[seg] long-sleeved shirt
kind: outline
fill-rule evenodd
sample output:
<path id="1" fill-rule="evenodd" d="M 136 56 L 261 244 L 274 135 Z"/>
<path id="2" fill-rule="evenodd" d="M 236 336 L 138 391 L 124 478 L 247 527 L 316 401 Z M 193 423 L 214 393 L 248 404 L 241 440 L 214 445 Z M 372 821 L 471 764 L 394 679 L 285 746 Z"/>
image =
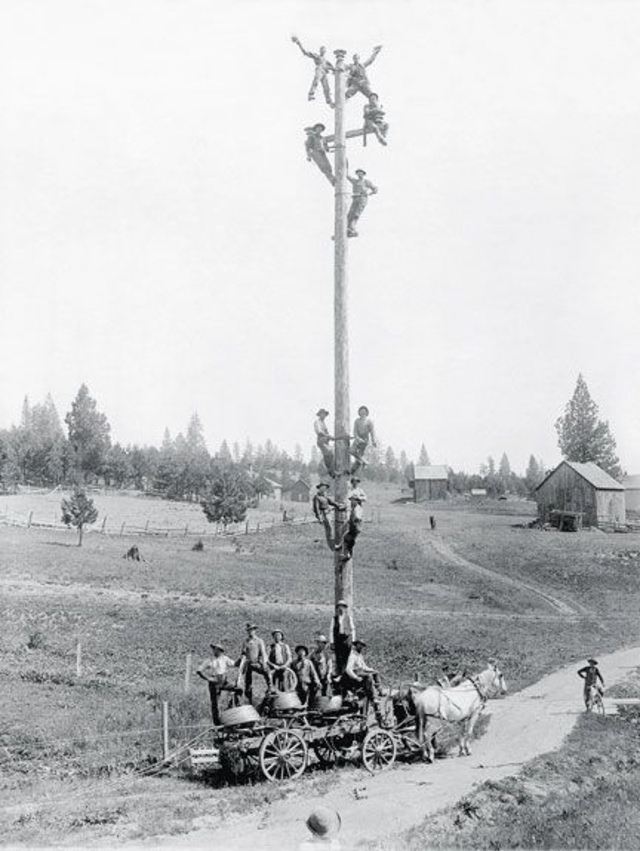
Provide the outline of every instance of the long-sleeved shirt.
<path id="1" fill-rule="evenodd" d="M 245 657 L 248 662 L 266 664 L 267 660 L 267 654 L 265 644 L 263 640 L 257 637 L 255 638 L 247 638 L 242 645 L 241 655 Z"/>
<path id="2" fill-rule="evenodd" d="M 333 662 L 326 650 L 315 649 L 311 653 L 309 657 L 315 668 L 320 680 L 325 681 L 332 675 L 333 669 Z"/>
<path id="3" fill-rule="evenodd" d="M 221 679 L 226 675 L 227 671 L 230 667 L 234 667 L 235 663 L 229 656 L 222 654 L 218 656 L 213 656 L 207 659 L 201 664 L 196 673 L 201 675 L 208 680 L 217 680 Z"/>
<path id="4" fill-rule="evenodd" d="M 347 675 L 355 679 L 359 679 L 364 674 L 373 673 L 373 669 L 368 666 L 363 656 L 359 651 L 352 649 L 349 656 L 345 669 Z"/>
<path id="5" fill-rule="evenodd" d="M 348 611 L 344 614 L 340 615 L 336 613 L 333 616 L 331 622 L 329 635 L 333 638 L 335 630 L 338 634 L 350 636 L 352 641 L 354 641 L 356 637 L 356 631 L 352 616 Z"/>
<path id="6" fill-rule="evenodd" d="M 317 417 L 314 423 L 314 429 L 316 436 L 318 445 L 323 444 L 328 444 L 330 441 L 330 436 L 325 419 Z"/>
<path id="7" fill-rule="evenodd" d="M 271 664 L 277 667 L 281 667 L 290 666 L 292 659 L 292 654 L 289 645 L 284 642 L 275 642 L 270 645 L 268 657 Z"/>
<path id="8" fill-rule="evenodd" d="M 597 679 L 604 687 L 604 681 L 597 667 L 589 665 L 584 667 L 577 672 L 579 676 L 585 680 L 585 688 L 593 686 L 597 684 Z"/>
<path id="9" fill-rule="evenodd" d="M 316 686 L 321 685 L 315 668 L 310 659 L 306 658 L 296 658 L 294 661 L 292 666 L 298 678 L 299 683 L 304 686 L 308 686 L 313 682 Z"/>

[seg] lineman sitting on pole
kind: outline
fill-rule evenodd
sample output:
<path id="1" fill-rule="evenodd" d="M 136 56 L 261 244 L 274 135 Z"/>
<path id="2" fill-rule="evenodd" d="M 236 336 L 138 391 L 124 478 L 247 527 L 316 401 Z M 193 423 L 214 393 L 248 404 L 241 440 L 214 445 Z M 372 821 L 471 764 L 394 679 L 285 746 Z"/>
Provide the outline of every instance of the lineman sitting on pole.
<path id="1" fill-rule="evenodd" d="M 368 202 L 368 197 L 377 193 L 378 189 L 372 182 L 366 179 L 366 171 L 362 169 L 356 169 L 356 178 L 352 178 L 348 173 L 347 178 L 353 187 L 352 201 L 347 216 L 347 237 L 357 237 L 358 233 L 355 228 L 358 221 Z"/>
<path id="2" fill-rule="evenodd" d="M 369 98 L 369 102 L 364 108 L 363 114 L 364 120 L 365 142 L 366 145 L 366 133 L 373 132 L 378 140 L 383 146 L 387 145 L 386 137 L 389 129 L 389 125 L 385 120 L 385 112 L 378 100 L 378 95 L 372 92 Z"/>
<path id="3" fill-rule="evenodd" d="M 320 408 L 317 413 L 314 425 L 314 429 L 316 436 L 316 443 L 322 455 L 325 466 L 329 475 L 333 478 L 335 477 L 335 461 L 333 452 L 328 444 L 336 438 L 329 434 L 328 428 L 325 421 L 329 413 L 325 408 Z"/>
<path id="4" fill-rule="evenodd" d="M 331 507 L 341 511 L 345 511 L 345 506 L 336 502 L 328 496 L 329 483 L 321 482 L 316 486 L 318 492 L 314 495 L 312 505 L 314 514 L 316 518 L 324 527 L 327 543 L 330 548 L 333 548 L 334 542 L 329 513 Z"/>
<path id="5" fill-rule="evenodd" d="M 305 50 L 297 36 L 292 36 L 291 40 L 299 47 L 304 56 L 313 59 L 315 66 L 315 72 L 308 95 L 308 101 L 315 100 L 315 94 L 318 84 L 321 84 L 326 102 L 332 108 L 335 106 L 332 98 L 328 80 L 328 73 L 333 72 L 334 68 L 326 57 L 326 48 L 321 46 L 317 54 L 310 51 Z"/>
<path id="6" fill-rule="evenodd" d="M 358 410 L 358 418 L 354 421 L 353 432 L 353 441 L 348 452 L 355 458 L 350 471 L 352 475 L 356 473 L 360 467 L 366 465 L 364 455 L 369 443 L 375 448 L 377 444 L 376 441 L 374 423 L 369 417 L 369 410 L 367 406 L 361 406 Z"/>
<path id="7" fill-rule="evenodd" d="M 348 495 L 348 499 L 350 506 L 350 513 L 346 531 L 341 542 L 335 544 L 335 550 L 343 550 L 341 558 L 342 561 L 347 561 L 352 558 L 353 551 L 357 538 L 361 531 L 363 520 L 363 505 L 367 498 L 365 493 L 360 486 L 360 479 L 357 477 L 351 477 L 351 489 Z"/>

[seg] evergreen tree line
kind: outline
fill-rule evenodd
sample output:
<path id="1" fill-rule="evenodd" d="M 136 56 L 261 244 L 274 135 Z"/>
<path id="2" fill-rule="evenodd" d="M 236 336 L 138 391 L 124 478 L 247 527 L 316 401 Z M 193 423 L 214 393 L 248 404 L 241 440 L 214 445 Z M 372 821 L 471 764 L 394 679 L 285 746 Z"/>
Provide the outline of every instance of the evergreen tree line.
<path id="1" fill-rule="evenodd" d="M 209 453 L 198 414 L 193 414 L 184 433 L 172 438 L 167 428 L 160 447 L 131 445 L 125 446 L 111 440 L 111 428 L 106 415 L 99 410 L 86 385 L 82 384 L 62 422 L 50 395 L 41 403 L 32 405 L 25 398 L 19 424 L 0 431 L 0 489 L 11 490 L 20 484 L 43 486 L 101 484 L 118 488 L 134 488 L 172 499 L 201 500 L 225 472 L 233 471 L 244 489 L 258 498 L 271 492 L 273 480 L 286 487 L 300 477 L 307 478 L 312 474 L 327 476 L 319 451 L 314 445 L 307 461 L 299 444 L 291 456 L 270 440 L 255 446 L 248 439 L 242 447 L 237 441 L 230 446 L 225 439 L 214 454 Z M 597 406 L 591 398 L 584 378 L 580 374 L 573 396 L 555 425 L 562 456 L 573 461 L 594 461 L 616 479 L 622 475 L 608 423 L 599 419 Z M 477 473 L 449 470 L 449 488 L 454 493 L 464 493 L 476 488 L 484 488 L 491 497 L 511 493 L 526 495 L 542 480 L 547 471 L 543 462 L 532 454 L 523 476 L 512 471 L 508 456 L 504 452 L 497 466 L 492 456 L 480 465 Z M 404 450 L 397 454 L 393 447 L 369 447 L 361 478 L 404 485 L 414 479 L 415 466 Z M 424 443 L 420 449 L 417 463 L 422 466 L 431 464 Z"/>

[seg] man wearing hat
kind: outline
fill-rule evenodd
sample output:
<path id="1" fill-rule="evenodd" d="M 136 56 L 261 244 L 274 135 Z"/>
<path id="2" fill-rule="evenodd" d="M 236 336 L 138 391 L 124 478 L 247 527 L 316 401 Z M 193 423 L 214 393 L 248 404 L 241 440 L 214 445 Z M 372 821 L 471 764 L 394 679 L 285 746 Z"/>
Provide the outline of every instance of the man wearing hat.
<path id="1" fill-rule="evenodd" d="M 351 489 L 348 494 L 348 499 L 350 507 L 349 519 L 345 533 L 341 542 L 335 544 L 335 550 L 343 549 L 342 560 L 347 561 L 352 558 L 354 546 L 357 538 L 361 532 L 363 520 L 363 505 L 367 498 L 365 493 L 360 486 L 360 479 L 354 475 L 351 479 Z"/>
<path id="2" fill-rule="evenodd" d="M 379 45 L 373 48 L 372 54 L 369 59 L 362 63 L 358 54 L 353 54 L 353 62 L 348 67 L 347 87 L 345 93 L 345 98 L 348 99 L 360 91 L 365 97 L 370 97 L 371 91 L 366 68 L 373 63 L 383 46 Z"/>
<path id="3" fill-rule="evenodd" d="M 353 429 L 353 440 L 349 450 L 350 453 L 355 459 L 351 469 L 352 475 L 356 473 L 360 467 L 365 465 L 364 455 L 370 441 L 373 447 L 377 447 L 374 424 L 369 415 L 369 411 L 368 407 L 363 405 L 358 410 L 358 416 L 354 422 Z"/>
<path id="4" fill-rule="evenodd" d="M 272 680 L 273 686 L 281 691 L 285 691 L 285 671 L 291 667 L 292 659 L 292 654 L 289 646 L 284 640 L 284 634 L 281 630 L 277 629 L 272 632 L 273 642 L 269 647 L 268 658 L 269 666 L 272 672 Z"/>
<path id="5" fill-rule="evenodd" d="M 333 535 L 329 513 L 331 507 L 341 511 L 345 511 L 345 506 L 334 501 L 328 494 L 329 484 L 321 481 L 316 487 L 316 493 L 313 498 L 312 506 L 315 517 L 323 525 L 328 546 L 333 549 L 334 544 Z"/>
<path id="6" fill-rule="evenodd" d="M 316 435 L 316 443 L 322 455 L 324 463 L 328 473 L 332 478 L 335 477 L 335 461 L 333 451 L 328 444 L 336 438 L 330 435 L 325 420 L 329 413 L 325 408 L 320 408 L 316 415 L 316 419 L 314 423 L 314 431 Z"/>
<path id="7" fill-rule="evenodd" d="M 325 635 L 321 634 L 316 638 L 315 647 L 311 652 L 309 657 L 315 669 L 320 685 L 320 692 L 322 696 L 326 696 L 330 693 L 331 679 L 333 672 L 333 663 L 328 651 L 328 640 Z"/>
<path id="8" fill-rule="evenodd" d="M 200 677 L 208 682 L 212 716 L 214 726 L 220 726 L 219 699 L 221 691 L 236 691 L 236 687 L 230 680 L 228 676 L 229 669 L 234 667 L 235 663 L 224 651 L 224 647 L 217 643 L 212 643 L 210 646 L 213 652 L 212 656 L 205 660 L 196 672 Z"/>
<path id="9" fill-rule="evenodd" d="M 387 145 L 386 137 L 388 132 L 389 126 L 385 119 L 385 112 L 380 103 L 376 93 L 369 94 L 369 103 L 365 105 L 363 113 L 365 133 L 372 132 L 383 146 Z"/>
<path id="10" fill-rule="evenodd" d="M 347 174 L 347 178 L 353 187 L 352 200 L 347 216 L 347 237 L 358 237 L 355 227 L 368 202 L 368 197 L 377 193 L 378 189 L 372 182 L 366 179 L 366 172 L 362 169 L 356 169 L 356 179 Z"/>
<path id="11" fill-rule="evenodd" d="M 258 626 L 249 622 L 246 626 L 247 636 L 241 648 L 241 669 L 244 675 L 245 691 L 245 697 L 251 704 L 253 693 L 252 686 L 253 674 L 257 673 L 264 677 L 268 689 L 272 688 L 271 675 L 268 665 L 267 653 L 264 641 L 257 634 Z"/>
<path id="12" fill-rule="evenodd" d="M 328 81 L 328 73 L 334 72 L 334 68 L 330 61 L 326 58 L 326 47 L 321 46 L 317 54 L 304 49 L 300 41 L 296 36 L 292 36 L 292 41 L 297 44 L 304 56 L 313 59 L 315 66 L 315 71 L 311 86 L 308 95 L 308 100 L 311 101 L 315 99 L 315 95 L 318 84 L 321 84 L 326 102 L 332 109 L 334 106 Z"/>
<path id="13" fill-rule="evenodd" d="M 367 647 L 367 643 L 357 638 L 353 643 L 343 677 L 343 685 L 347 688 L 358 690 L 363 689 L 366 696 L 373 704 L 377 720 L 381 721 L 378 702 L 378 696 L 380 685 L 378 672 L 366 664 L 362 651 Z"/>
<path id="14" fill-rule="evenodd" d="M 302 704 L 305 705 L 310 697 L 312 701 L 320 686 L 320 682 L 314 666 L 308 657 L 308 646 L 300 644 L 295 647 L 296 657 L 293 662 L 292 667 L 297 677 L 297 681 L 296 692 Z"/>
<path id="15" fill-rule="evenodd" d="M 591 657 L 588 661 L 588 665 L 578 670 L 577 675 L 584 680 L 584 684 L 583 695 L 586 709 L 589 710 L 590 706 L 590 692 L 592 687 L 596 688 L 602 696 L 604 688 L 604 680 L 598 668 L 598 661 Z"/>
<path id="16" fill-rule="evenodd" d="M 332 186 L 336 184 L 331 164 L 327 156 L 327 143 L 322 135 L 326 129 L 324 124 L 318 123 L 310 127 L 305 128 L 306 137 L 305 142 L 305 149 L 307 157 L 307 161 L 314 161 L 320 170 L 327 178 Z"/>
<path id="17" fill-rule="evenodd" d="M 355 638 L 355 628 L 348 604 L 345 600 L 342 599 L 337 601 L 331 623 L 329 634 L 332 640 L 336 663 L 335 670 L 335 676 L 339 677 L 343 674 L 351 649 L 352 643 Z"/>

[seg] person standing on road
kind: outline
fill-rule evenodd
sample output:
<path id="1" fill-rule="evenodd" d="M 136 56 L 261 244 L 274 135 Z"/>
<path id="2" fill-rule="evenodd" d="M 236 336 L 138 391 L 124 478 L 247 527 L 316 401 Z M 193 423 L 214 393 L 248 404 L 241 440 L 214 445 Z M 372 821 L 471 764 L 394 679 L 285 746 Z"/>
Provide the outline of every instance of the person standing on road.
<path id="1" fill-rule="evenodd" d="M 590 657 L 588 660 L 588 665 L 578 670 L 577 675 L 584 680 L 583 697 L 587 711 L 590 707 L 590 696 L 591 688 L 595 687 L 599 692 L 601 696 L 604 689 L 604 680 L 598 668 L 598 661 Z"/>
<path id="2" fill-rule="evenodd" d="M 220 714 L 219 699 L 222 691 L 236 691 L 236 687 L 230 680 L 228 676 L 229 669 L 234 667 L 235 661 L 225 654 L 224 647 L 217 643 L 211 643 L 213 655 L 202 663 L 196 672 L 198 676 L 207 681 L 209 689 L 213 726 L 220 726 Z"/>

